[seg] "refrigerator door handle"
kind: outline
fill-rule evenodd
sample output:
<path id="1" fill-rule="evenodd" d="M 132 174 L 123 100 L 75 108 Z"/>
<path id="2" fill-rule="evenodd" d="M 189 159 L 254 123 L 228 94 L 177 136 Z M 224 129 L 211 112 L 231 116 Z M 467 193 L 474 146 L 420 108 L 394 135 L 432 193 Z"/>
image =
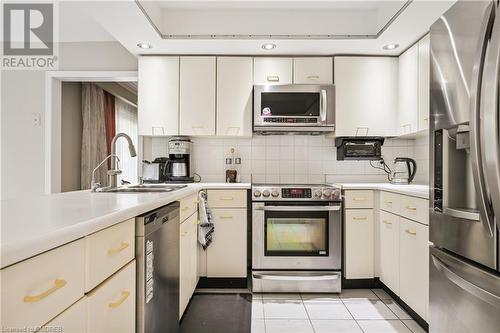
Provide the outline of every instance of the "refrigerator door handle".
<path id="1" fill-rule="evenodd" d="M 500 308 L 500 297 L 499 297 L 480 287 L 470 282 L 459 275 L 455 272 L 447 265 L 442 261 L 435 256 L 431 254 L 433 264 L 437 269 L 443 273 L 446 278 L 462 289 L 477 297 L 491 305 L 495 307 Z"/>
<path id="2" fill-rule="evenodd" d="M 486 63 L 483 70 L 484 75 L 482 84 L 483 88 L 481 94 L 480 113 L 479 117 L 480 121 L 480 130 L 483 134 L 480 138 L 480 143 L 484 150 L 483 159 L 485 174 L 491 198 L 491 204 L 493 212 L 496 216 L 500 216 L 500 191 L 499 140 L 499 117 L 498 113 L 499 99 L 498 93 L 499 83 L 498 76 L 500 73 L 500 17 L 497 16 L 493 27 L 490 44 L 487 50 L 486 58 Z M 500 229 L 498 222 L 496 226 Z M 492 225 L 493 230 L 496 228 Z"/>
<path id="3" fill-rule="evenodd" d="M 485 228 L 490 237 L 493 237 L 493 232 L 494 216 L 493 209 L 490 203 L 483 165 L 482 139 L 483 135 L 480 126 L 481 122 L 482 98 L 482 82 L 484 70 L 489 38 L 493 25 L 495 17 L 495 7 L 492 2 L 488 8 L 487 13 L 481 25 L 480 36 L 485 36 L 478 42 L 476 61 L 473 68 L 470 96 L 470 108 L 471 112 L 470 121 L 470 141 L 473 177 L 476 190 L 478 197 L 478 203 L 482 221 Z"/>

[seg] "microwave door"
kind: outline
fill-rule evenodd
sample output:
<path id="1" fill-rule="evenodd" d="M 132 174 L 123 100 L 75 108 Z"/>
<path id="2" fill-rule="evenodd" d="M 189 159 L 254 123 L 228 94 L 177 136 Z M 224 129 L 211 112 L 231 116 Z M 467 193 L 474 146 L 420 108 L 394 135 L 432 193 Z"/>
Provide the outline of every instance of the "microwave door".
<path id="1" fill-rule="evenodd" d="M 261 94 L 261 116 L 266 117 L 320 117 L 320 94 L 313 92 L 298 93 L 294 92 L 265 92 Z"/>

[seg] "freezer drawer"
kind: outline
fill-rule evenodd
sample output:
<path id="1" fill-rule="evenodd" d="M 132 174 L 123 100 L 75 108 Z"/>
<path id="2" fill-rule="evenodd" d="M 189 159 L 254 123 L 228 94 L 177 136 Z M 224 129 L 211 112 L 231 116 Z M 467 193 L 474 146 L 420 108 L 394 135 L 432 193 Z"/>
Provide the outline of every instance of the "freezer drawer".
<path id="1" fill-rule="evenodd" d="M 437 332 L 472 333 L 478 332 L 487 333 L 498 333 L 500 326 L 500 277 L 481 269 L 431 246 L 430 251 L 430 290 L 429 333 Z"/>

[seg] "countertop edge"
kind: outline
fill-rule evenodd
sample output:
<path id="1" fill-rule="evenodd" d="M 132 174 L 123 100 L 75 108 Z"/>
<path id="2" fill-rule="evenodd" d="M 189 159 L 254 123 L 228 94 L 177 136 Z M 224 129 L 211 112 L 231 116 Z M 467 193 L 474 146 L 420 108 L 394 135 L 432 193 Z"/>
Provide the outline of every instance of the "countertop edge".
<path id="1" fill-rule="evenodd" d="M 142 214 L 186 197 L 198 191 L 216 189 L 225 190 L 244 190 L 252 188 L 250 183 L 192 183 L 187 187 L 172 193 L 165 197 L 149 201 L 107 213 L 101 216 L 94 218 L 66 227 L 58 229 L 54 232 L 45 234 L 36 239 L 31 239 L 27 241 L 18 241 L 0 245 L 0 270 L 46 252 L 62 246 L 135 217 Z"/>
<path id="2" fill-rule="evenodd" d="M 412 185 L 414 184 L 406 185 L 395 185 L 383 183 L 378 184 L 376 183 L 363 183 L 357 184 L 353 183 L 345 184 L 340 183 L 343 190 L 376 190 L 390 192 L 429 200 L 429 190 L 428 185 Z M 421 189 L 415 189 L 415 186 L 423 187 L 427 187 L 426 192 Z M 408 186 L 408 188 L 401 188 L 401 186 Z"/>

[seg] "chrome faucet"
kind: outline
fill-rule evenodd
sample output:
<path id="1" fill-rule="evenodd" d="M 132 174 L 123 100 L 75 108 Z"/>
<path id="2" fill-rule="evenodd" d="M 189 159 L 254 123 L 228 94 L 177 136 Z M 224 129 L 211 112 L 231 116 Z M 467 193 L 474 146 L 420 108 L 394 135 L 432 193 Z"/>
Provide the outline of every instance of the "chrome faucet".
<path id="1" fill-rule="evenodd" d="M 117 188 L 117 176 L 123 172 L 118 168 L 118 163 L 120 160 L 116 154 L 116 142 L 118 138 L 123 137 L 127 140 L 130 156 L 133 157 L 137 156 L 136 151 L 131 138 L 127 134 L 123 133 L 117 133 L 113 138 L 111 144 L 111 153 L 93 170 L 92 175 L 91 188 L 94 193 L 100 189 L 104 190 L 108 190 Z M 107 171 L 108 179 L 108 185 L 106 188 L 102 188 L 100 184 L 96 182 L 95 177 L 95 173 L 100 166 L 106 162 L 111 157 L 111 169 Z"/>

